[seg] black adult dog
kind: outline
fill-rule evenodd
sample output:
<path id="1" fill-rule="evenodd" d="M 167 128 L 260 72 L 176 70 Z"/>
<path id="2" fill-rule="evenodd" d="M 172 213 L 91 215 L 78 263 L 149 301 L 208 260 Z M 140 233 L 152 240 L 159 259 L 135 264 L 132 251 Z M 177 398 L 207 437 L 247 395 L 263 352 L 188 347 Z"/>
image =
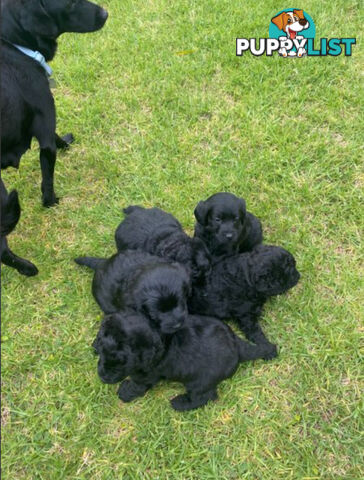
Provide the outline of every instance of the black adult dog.
<path id="1" fill-rule="evenodd" d="M 256 346 L 242 340 L 225 324 L 214 318 L 198 316 L 187 316 L 185 326 L 172 335 L 160 335 L 156 329 L 152 328 L 146 318 L 140 315 L 123 312 L 105 317 L 93 346 L 100 356 L 98 364 L 98 374 L 103 382 L 112 384 L 123 381 L 119 388 L 118 393 L 120 399 L 127 403 L 142 395 L 162 378 L 182 382 L 186 388 L 186 393 L 171 399 L 172 408 L 180 411 L 194 409 L 205 405 L 208 401 L 217 399 L 217 385 L 223 380 L 233 375 L 240 362 L 264 357 L 267 346 Z M 123 380 L 128 376 L 132 377 L 130 380 Z"/>
<path id="2" fill-rule="evenodd" d="M 37 267 L 29 261 L 18 256 L 12 252 L 8 245 L 7 238 L 6 238 L 15 228 L 19 220 L 21 211 L 17 191 L 13 189 L 9 195 L 1 178 L 0 181 L 1 216 L 0 258 L 1 262 L 16 269 L 20 273 L 27 276 L 35 276 L 38 272 Z"/>
<path id="3" fill-rule="evenodd" d="M 274 358 L 277 354 L 276 346 L 270 343 L 265 336 L 258 322 L 264 304 L 270 296 L 282 294 L 296 285 L 300 277 L 294 257 L 285 249 L 275 246 L 259 245 L 250 252 L 224 258 L 214 264 L 211 273 L 207 278 L 204 286 L 195 286 L 189 302 L 189 312 L 207 315 L 212 315 L 221 319 L 227 319 L 232 318 L 236 320 L 248 339 L 257 344 L 265 344 L 271 347 L 265 359 Z"/>
<path id="4" fill-rule="evenodd" d="M 200 201 L 196 207 L 194 213 L 197 221 L 195 225 L 195 237 L 200 238 L 204 242 L 212 256 L 216 257 L 235 254 L 239 252 L 249 251 L 262 242 L 263 238 L 261 224 L 258 218 L 246 210 L 245 200 L 230 193 L 222 192 L 213 195 L 204 201 Z"/>
<path id="5" fill-rule="evenodd" d="M 140 249 L 149 253 L 181 263 L 190 269 L 193 281 L 201 281 L 210 267 L 210 258 L 204 243 L 198 238 L 191 239 L 183 230 L 181 225 L 174 216 L 158 208 L 152 208 L 148 209 L 138 206 L 129 206 L 123 210 L 127 217 L 120 224 L 115 233 L 115 239 L 118 252 L 128 249 Z"/>
<path id="6" fill-rule="evenodd" d="M 91 32 L 102 28 L 108 16 L 107 12 L 99 6 L 85 0 L 3 0 L 1 11 L 2 58 L 1 89 L 2 108 L 1 113 L 2 120 L 1 131 L 1 168 L 13 167 L 18 168 L 21 157 L 29 148 L 33 137 L 38 140 L 40 148 L 40 162 L 42 174 L 41 188 L 43 205 L 49 207 L 59 202 L 54 191 L 54 171 L 56 159 L 56 148 L 66 148 L 73 139 L 73 135 L 69 134 L 62 138 L 56 134 L 56 118 L 54 100 L 50 90 L 46 61 L 52 60 L 56 52 L 57 45 L 56 38 L 65 32 Z M 19 50 L 17 46 L 28 48 L 28 55 Z M 38 60 L 29 56 L 37 56 Z"/>
<path id="7" fill-rule="evenodd" d="M 75 259 L 76 263 L 87 266 L 95 270 L 92 287 L 94 297 L 103 311 L 108 314 L 117 312 L 126 308 L 131 308 L 146 315 L 153 323 L 159 329 L 164 333 L 171 333 L 182 327 L 187 317 L 187 297 L 190 293 L 190 280 L 186 269 L 181 265 L 140 251 L 126 250 L 125 252 L 117 254 L 108 259 L 99 259 L 91 257 L 80 257 Z"/>

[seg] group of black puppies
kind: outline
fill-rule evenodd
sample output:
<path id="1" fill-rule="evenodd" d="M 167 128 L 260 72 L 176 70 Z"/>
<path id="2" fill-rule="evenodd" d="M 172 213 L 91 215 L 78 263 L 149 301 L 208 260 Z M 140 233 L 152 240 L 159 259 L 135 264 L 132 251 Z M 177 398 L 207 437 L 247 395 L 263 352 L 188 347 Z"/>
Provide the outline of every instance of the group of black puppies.
<path id="1" fill-rule="evenodd" d="M 33 136 L 39 141 L 42 179 L 41 188 L 43 206 L 50 207 L 59 202 L 54 190 L 54 172 L 56 160 L 56 150 L 67 148 L 73 140 L 72 133 L 61 137 L 56 134 L 56 116 L 53 96 L 50 89 L 49 78 L 52 69 L 46 63 L 54 58 L 57 47 L 57 37 L 66 32 L 86 33 L 101 29 L 106 21 L 108 14 L 106 10 L 86 0 L 2 0 L 1 5 L 1 170 L 10 167 L 18 168 L 22 156 L 30 147 Z M 21 211 L 17 191 L 8 193 L 2 180 L 0 180 L 1 206 L 1 235 L 0 258 L 3 263 L 16 269 L 22 274 L 29 276 L 36 275 L 39 271 L 34 264 L 16 255 L 10 250 L 6 237 L 15 227 L 19 220 Z"/>
<path id="2" fill-rule="evenodd" d="M 241 361 L 259 358 L 269 359 L 277 355 L 276 347 L 267 340 L 258 323 L 263 304 L 269 296 L 283 293 L 296 284 L 299 277 L 292 255 L 279 247 L 263 246 L 261 225 L 258 219 L 246 210 L 244 200 L 227 193 L 219 193 L 198 204 L 195 210 L 196 224 L 194 237 L 190 238 L 173 216 L 157 208 L 147 209 L 135 206 L 125 209 L 126 218 L 116 230 L 116 242 L 118 253 L 109 259 L 82 257 L 76 261 L 94 269 L 93 295 L 106 315 L 94 344 L 99 357 L 98 371 L 102 380 L 108 383 L 123 381 L 119 389 L 119 398 L 129 401 L 143 394 L 162 378 L 179 380 L 186 385 L 186 393 L 171 400 L 173 407 L 179 411 L 196 408 L 217 397 L 216 388 L 220 381 L 232 375 Z M 18 167 L 22 156 L 30 147 L 32 138 L 36 137 L 40 148 L 42 205 L 49 207 L 59 202 L 54 190 L 54 173 L 57 149 L 66 149 L 73 140 L 73 134 L 57 136 L 55 108 L 49 82 L 51 70 L 46 63 L 55 57 L 58 36 L 66 32 L 92 32 L 102 28 L 108 16 L 106 10 L 86 0 L 3 0 L 1 4 L 1 52 L 2 58 L 1 87 L 1 168 Z M 39 272 L 34 264 L 14 254 L 8 246 L 7 237 L 14 229 L 19 220 L 21 212 L 18 194 L 14 189 L 9 195 L 4 184 L 0 179 L 1 213 L 0 260 L 28 277 Z M 225 324 L 218 319 L 235 318 L 250 343 L 242 340 Z"/>
<path id="3" fill-rule="evenodd" d="M 196 223 L 194 237 L 190 238 L 172 215 L 158 208 L 147 209 L 139 206 L 124 208 L 125 218 L 116 230 L 115 239 L 118 253 L 107 259 L 91 257 L 78 257 L 75 262 L 95 270 L 91 290 L 105 316 L 93 345 L 99 357 L 98 374 L 104 383 L 122 382 L 118 391 L 119 398 L 126 402 L 141 396 L 161 379 L 170 379 L 182 382 L 186 388 L 186 392 L 172 399 L 171 404 L 177 410 L 188 410 L 200 407 L 217 398 L 217 384 L 234 373 L 240 362 L 259 358 L 270 359 L 277 355 L 277 347 L 267 340 L 258 322 L 264 304 L 268 297 L 281 294 L 296 285 L 300 276 L 296 268 L 294 257 L 281 247 L 262 245 L 263 236 L 260 220 L 246 210 L 245 201 L 230 193 L 218 193 L 198 203 L 195 212 Z M 235 319 L 249 342 L 241 340 L 222 320 Z"/>

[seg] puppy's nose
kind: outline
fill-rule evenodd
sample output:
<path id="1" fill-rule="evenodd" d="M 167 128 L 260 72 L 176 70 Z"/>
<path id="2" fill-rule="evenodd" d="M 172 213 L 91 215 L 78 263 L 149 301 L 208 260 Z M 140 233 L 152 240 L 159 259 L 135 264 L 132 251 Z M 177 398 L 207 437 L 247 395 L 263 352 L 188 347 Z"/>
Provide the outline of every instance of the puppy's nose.
<path id="1" fill-rule="evenodd" d="M 300 19 L 299 22 L 300 25 L 305 26 L 307 22 L 307 19 L 303 18 L 304 19 Z"/>

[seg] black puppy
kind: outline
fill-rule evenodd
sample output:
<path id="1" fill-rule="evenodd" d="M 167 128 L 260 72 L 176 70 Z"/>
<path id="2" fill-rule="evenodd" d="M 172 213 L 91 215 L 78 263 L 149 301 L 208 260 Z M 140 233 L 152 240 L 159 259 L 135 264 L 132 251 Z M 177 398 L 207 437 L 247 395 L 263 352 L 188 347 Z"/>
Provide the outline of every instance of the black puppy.
<path id="1" fill-rule="evenodd" d="M 204 286 L 195 286 L 189 302 L 189 312 L 194 313 L 212 315 L 221 319 L 227 319 L 232 318 L 236 320 L 248 339 L 254 343 L 270 345 L 271 349 L 265 359 L 274 358 L 277 354 L 276 347 L 267 340 L 258 322 L 264 304 L 268 297 L 284 293 L 296 285 L 300 277 L 294 257 L 287 251 L 282 248 L 275 246 L 259 245 L 250 252 L 224 258 L 214 264 L 211 273 L 207 278 Z"/>
<path id="2" fill-rule="evenodd" d="M 129 206 L 123 210 L 126 215 L 125 219 L 119 225 L 115 233 L 115 239 L 118 252 L 128 249 L 140 249 L 149 253 L 181 263 L 190 269 L 193 281 L 201 281 L 210 267 L 210 258 L 204 243 L 198 238 L 191 239 L 183 230 L 181 225 L 174 216 L 158 208 L 152 208 L 148 209 L 138 206 Z"/>
<path id="3" fill-rule="evenodd" d="M 20 273 L 27 276 L 33 276 L 38 273 L 38 269 L 33 263 L 14 254 L 8 246 L 7 237 L 15 228 L 19 220 L 21 212 L 17 190 L 12 190 L 9 195 L 1 178 L 0 181 L 1 216 L 0 258 L 1 262 L 16 269 Z"/>
<path id="4" fill-rule="evenodd" d="M 217 257 L 225 255 L 230 255 L 251 250 L 263 241 L 262 228 L 259 219 L 252 214 L 246 211 L 246 205 L 244 199 L 237 197 L 230 193 L 221 192 L 213 195 L 205 201 L 200 201 L 196 207 L 194 212 L 197 222 L 195 225 L 195 237 L 202 239 L 213 257 Z"/>
<path id="5" fill-rule="evenodd" d="M 120 399 L 127 403 L 142 395 L 162 378 L 182 382 L 188 391 L 171 399 L 172 408 L 180 411 L 194 409 L 205 405 L 208 401 L 217 399 L 217 385 L 223 380 L 233 375 L 240 362 L 264 357 L 266 353 L 266 346 L 256 346 L 242 340 L 225 324 L 214 318 L 198 316 L 188 316 L 184 327 L 172 335 L 161 335 L 151 327 L 147 319 L 140 315 L 122 312 L 105 317 L 93 346 L 100 356 L 98 364 L 98 374 L 103 382 L 111 384 L 123 381 L 119 388 L 118 393 Z M 132 378 L 129 380 L 123 380 L 128 376 Z"/>
<path id="6" fill-rule="evenodd" d="M 181 265 L 140 251 L 126 250 L 125 252 L 117 254 L 108 259 L 98 259 L 90 257 L 80 257 L 75 259 L 76 263 L 87 266 L 95 270 L 92 287 L 94 297 L 103 311 L 108 314 L 116 312 L 126 308 L 130 308 L 145 314 L 153 323 L 160 330 L 164 333 L 171 333 L 182 327 L 187 316 L 187 297 L 190 293 L 190 280 L 186 269 Z"/>
<path id="7" fill-rule="evenodd" d="M 46 62 L 52 60 L 56 52 L 57 45 L 56 38 L 65 32 L 93 32 L 103 27 L 108 15 L 104 9 L 86 0 L 3 0 L 1 11 L 2 58 L 1 89 L 2 106 L 1 115 L 2 120 L 1 131 L 1 168 L 13 167 L 18 168 L 21 157 L 29 148 L 33 137 L 38 140 L 40 147 L 40 162 L 42 174 L 42 195 L 43 205 L 49 207 L 58 202 L 54 189 L 54 170 L 56 159 L 56 148 L 66 148 L 73 138 L 70 133 L 61 139 L 56 133 L 56 118 L 54 100 L 50 90 L 48 78 L 52 71 Z"/>

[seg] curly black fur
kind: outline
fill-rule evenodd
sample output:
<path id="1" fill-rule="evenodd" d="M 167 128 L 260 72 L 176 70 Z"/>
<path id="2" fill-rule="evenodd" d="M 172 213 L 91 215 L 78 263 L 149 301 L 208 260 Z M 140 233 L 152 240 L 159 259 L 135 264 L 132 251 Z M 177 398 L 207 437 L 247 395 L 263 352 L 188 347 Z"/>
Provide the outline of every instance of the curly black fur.
<path id="1" fill-rule="evenodd" d="M 261 358 L 266 354 L 267 347 L 252 345 L 238 338 L 227 325 L 214 318 L 188 315 L 184 327 L 172 335 L 160 335 L 158 331 L 151 326 L 145 317 L 127 312 L 106 316 L 93 345 L 99 355 L 98 374 L 103 382 L 113 384 L 122 381 L 118 391 L 119 398 L 127 403 L 142 395 L 162 378 L 181 382 L 186 386 L 186 393 L 179 395 L 171 400 L 172 407 L 180 411 L 198 408 L 217 398 L 217 386 L 222 380 L 231 377 L 238 367 L 239 362 Z M 124 380 L 129 375 L 130 380 Z"/>
<path id="2" fill-rule="evenodd" d="M 187 317 L 187 297 L 190 292 L 190 279 L 186 270 L 182 265 L 139 251 L 127 250 L 108 259 L 100 259 L 89 257 L 80 257 L 74 260 L 81 265 L 86 265 L 95 270 L 92 287 L 94 297 L 104 312 L 108 314 L 127 308 L 143 313 L 152 321 L 155 326 L 165 333 L 171 333 L 182 327 Z"/>
<path id="3" fill-rule="evenodd" d="M 261 223 L 257 217 L 246 211 L 246 207 L 245 200 L 230 193 L 222 192 L 213 195 L 204 201 L 200 201 L 196 207 L 194 213 L 197 221 L 195 225 L 195 238 L 200 238 L 205 244 L 213 257 L 217 257 L 225 255 L 229 255 L 252 250 L 257 245 L 261 243 L 263 239 Z"/>
<path id="4" fill-rule="evenodd" d="M 202 281 L 206 273 L 210 268 L 210 256 L 203 242 L 198 238 L 191 239 L 183 230 L 181 225 L 174 216 L 158 208 L 152 208 L 148 209 L 138 206 L 129 206 L 123 210 L 126 215 L 125 219 L 119 225 L 115 233 L 115 239 L 118 252 L 128 249 L 140 249 L 149 253 L 178 262 L 188 267 L 191 271 L 193 281 L 197 282 Z"/>
<path id="5" fill-rule="evenodd" d="M 262 311 L 263 306 L 268 297 L 284 293 L 296 285 L 300 277 L 294 257 L 287 251 L 282 248 L 275 246 L 259 245 L 252 251 L 221 259 L 213 265 L 211 273 L 207 278 L 204 286 L 195 286 L 189 302 L 189 312 L 194 313 L 212 315 L 221 319 L 235 318 L 248 339 L 258 344 L 269 344 L 257 321 Z M 271 357 L 276 356 L 276 349 L 274 345 L 270 344 L 272 346 Z"/>

